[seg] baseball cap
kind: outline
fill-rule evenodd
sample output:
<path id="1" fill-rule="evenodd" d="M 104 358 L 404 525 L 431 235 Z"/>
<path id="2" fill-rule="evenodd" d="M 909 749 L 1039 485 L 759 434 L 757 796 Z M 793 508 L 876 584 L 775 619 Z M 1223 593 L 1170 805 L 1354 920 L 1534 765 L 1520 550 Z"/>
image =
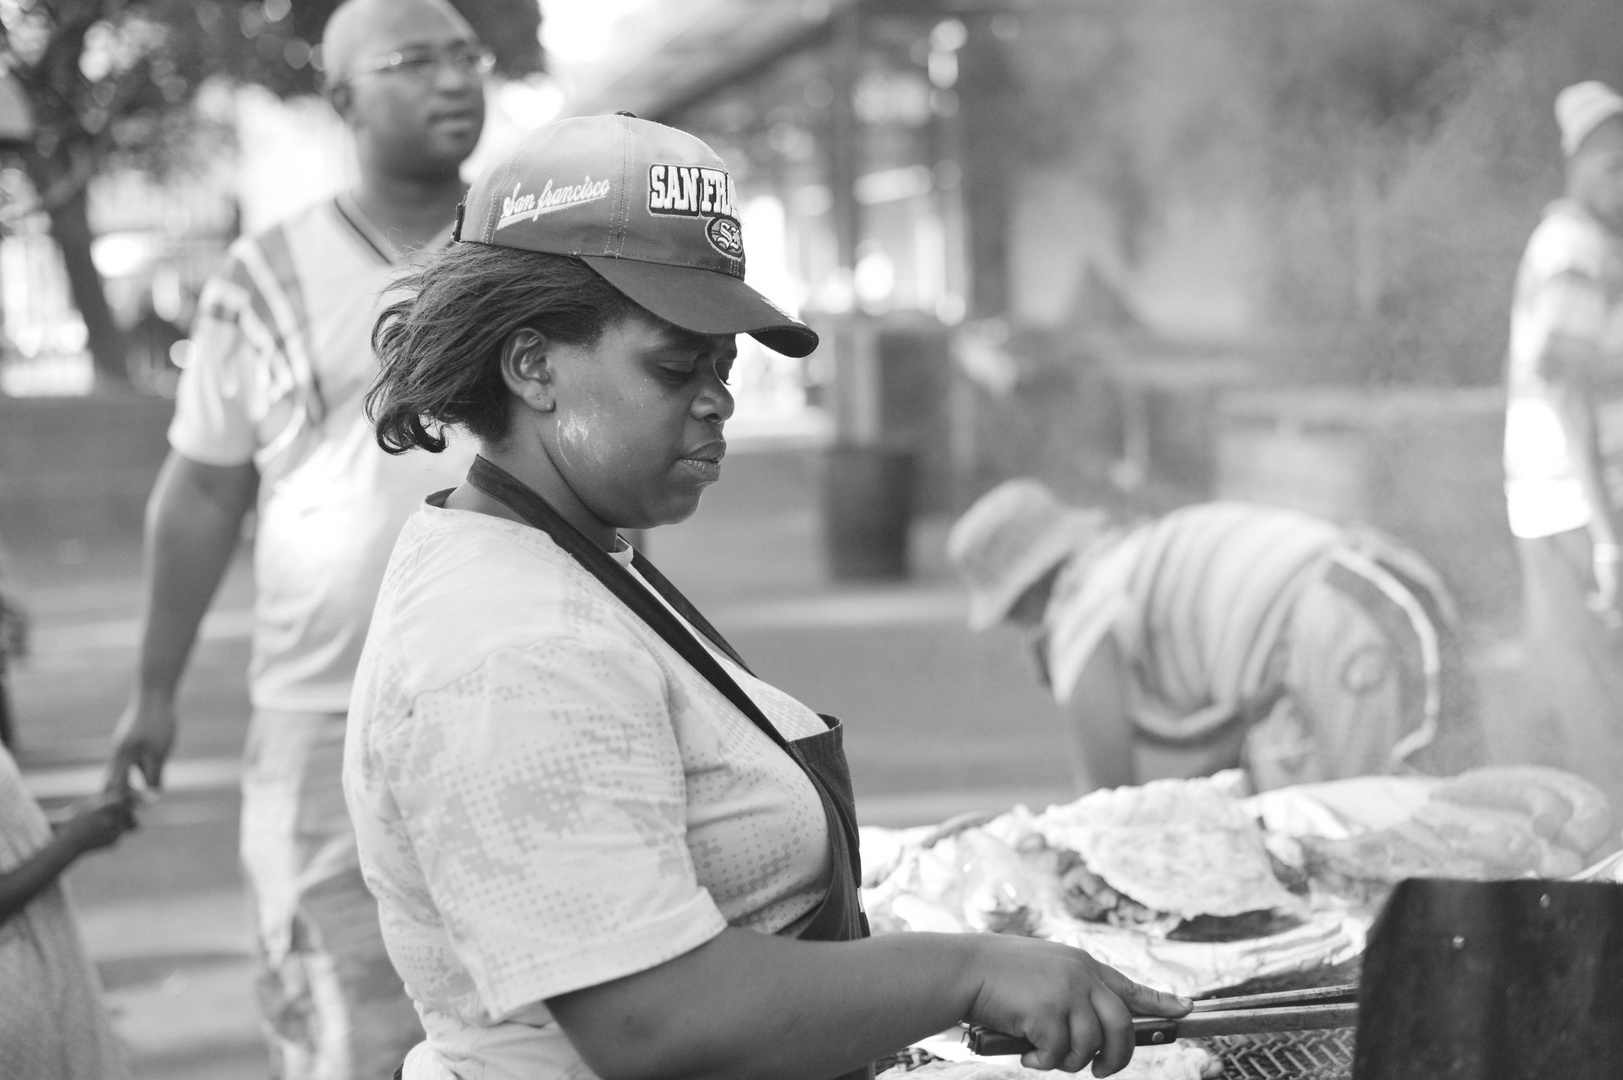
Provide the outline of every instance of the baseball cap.
<path id="1" fill-rule="evenodd" d="M 540 127 L 473 183 L 460 210 L 455 240 L 578 257 L 631 300 L 674 325 L 701 334 L 749 333 L 768 348 L 792 357 L 806 356 L 818 346 L 817 333 L 744 282 L 745 254 L 734 183 L 723 161 L 700 139 L 674 128 L 622 113 L 559 120 Z"/>
<path id="2" fill-rule="evenodd" d="M 1623 115 L 1623 97 L 1605 83 L 1591 80 L 1569 86 L 1558 93 L 1555 103 L 1555 113 L 1561 133 L 1562 149 L 1570 157 L 1594 129 L 1610 118 Z"/>

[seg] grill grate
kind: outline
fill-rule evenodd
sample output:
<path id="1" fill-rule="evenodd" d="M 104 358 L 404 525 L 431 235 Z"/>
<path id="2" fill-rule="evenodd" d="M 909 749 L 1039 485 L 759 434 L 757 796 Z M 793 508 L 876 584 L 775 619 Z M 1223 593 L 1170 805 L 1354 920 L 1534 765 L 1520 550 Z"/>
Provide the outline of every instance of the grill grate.
<path id="1" fill-rule="evenodd" d="M 1355 1033 L 1352 1027 L 1326 1030 L 1225 1036 L 1202 1040 L 1210 1045 L 1223 1063 L 1222 1080 L 1351 1080 Z M 903 1074 L 940 1059 L 920 1048 L 908 1048 L 876 1061 L 876 1073 L 894 1069 Z"/>
<path id="2" fill-rule="evenodd" d="M 1318 1031 L 1226 1036 L 1210 1040 L 1224 1063 L 1223 1080 L 1351 1080 L 1355 1029 L 1342 1028 Z"/>

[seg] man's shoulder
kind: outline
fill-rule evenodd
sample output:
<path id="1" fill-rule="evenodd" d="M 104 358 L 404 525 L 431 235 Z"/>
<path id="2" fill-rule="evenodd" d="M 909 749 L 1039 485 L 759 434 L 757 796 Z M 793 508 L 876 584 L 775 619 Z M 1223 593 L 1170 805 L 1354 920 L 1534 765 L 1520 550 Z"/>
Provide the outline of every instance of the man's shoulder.
<path id="1" fill-rule="evenodd" d="M 334 200 L 329 196 L 307 205 L 287 216 L 238 237 L 227 248 L 225 258 L 215 276 L 229 276 L 240 271 L 244 266 L 279 260 L 280 253 L 295 246 L 304 247 L 315 245 L 325 246 L 348 241 L 344 233 L 344 223 L 338 215 Z"/>
<path id="2" fill-rule="evenodd" d="M 1604 226 L 1574 201 L 1563 199 L 1550 205 L 1529 240 L 1523 264 L 1546 277 L 1572 272 L 1595 278 L 1616 275 L 1623 271 L 1623 238 Z"/>
<path id="3" fill-rule="evenodd" d="M 342 221 L 337 212 L 334 197 L 327 196 L 307 204 L 295 211 L 239 238 L 238 243 L 250 243 L 262 245 L 283 236 L 308 234 L 327 235 L 341 235 Z"/>

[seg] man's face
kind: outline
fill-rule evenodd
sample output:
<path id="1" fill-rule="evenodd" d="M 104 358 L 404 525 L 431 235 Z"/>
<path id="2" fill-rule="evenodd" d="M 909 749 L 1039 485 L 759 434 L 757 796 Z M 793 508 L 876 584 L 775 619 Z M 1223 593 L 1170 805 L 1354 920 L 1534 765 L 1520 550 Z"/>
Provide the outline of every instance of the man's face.
<path id="1" fill-rule="evenodd" d="M 1623 117 L 1615 117 L 1606 121 L 1587 137 L 1569 162 L 1569 188 L 1573 197 L 1598 219 L 1616 231 L 1623 232 Z"/>
<path id="2" fill-rule="evenodd" d="M 355 50 L 334 94 L 334 102 L 354 133 L 362 160 L 392 176 L 431 181 L 457 177 L 460 166 L 476 146 L 482 130 L 485 109 L 480 47 L 467 25 L 436 6 L 412 0 L 381 8 L 368 29 L 365 48 Z"/>

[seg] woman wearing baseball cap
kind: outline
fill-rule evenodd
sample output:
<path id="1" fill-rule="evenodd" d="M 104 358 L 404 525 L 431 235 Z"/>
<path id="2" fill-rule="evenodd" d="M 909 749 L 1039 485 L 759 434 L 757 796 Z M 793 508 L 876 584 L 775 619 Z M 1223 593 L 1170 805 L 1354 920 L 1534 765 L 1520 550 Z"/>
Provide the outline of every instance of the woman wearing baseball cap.
<path id="1" fill-rule="evenodd" d="M 1024 1035 L 1039 1047 L 1025 1058 L 1035 1068 L 1119 1070 L 1132 1054 L 1131 1013 L 1180 1016 L 1189 1003 L 1138 985 L 1080 951 L 1044 941 L 985 935 L 903 934 L 869 940 L 858 900 L 855 820 L 838 725 L 760 680 L 691 605 L 618 533 L 684 520 L 720 472 L 737 333 L 797 357 L 816 347 L 815 334 L 747 286 L 732 182 L 723 163 L 697 138 L 622 114 L 547 125 L 471 187 L 456 243 L 409 278 L 374 335 L 382 369 L 368 404 L 386 450 L 443 449 L 447 427 L 469 432 L 482 451 L 463 486 L 431 496 L 401 534 L 377 606 L 352 700 L 344 780 L 368 883 L 378 897 L 385 940 L 428 1032 L 402 1070 L 406 1079 L 720 1076 L 821 1078 L 865 1075 L 874 1058 L 967 1019 Z"/>

